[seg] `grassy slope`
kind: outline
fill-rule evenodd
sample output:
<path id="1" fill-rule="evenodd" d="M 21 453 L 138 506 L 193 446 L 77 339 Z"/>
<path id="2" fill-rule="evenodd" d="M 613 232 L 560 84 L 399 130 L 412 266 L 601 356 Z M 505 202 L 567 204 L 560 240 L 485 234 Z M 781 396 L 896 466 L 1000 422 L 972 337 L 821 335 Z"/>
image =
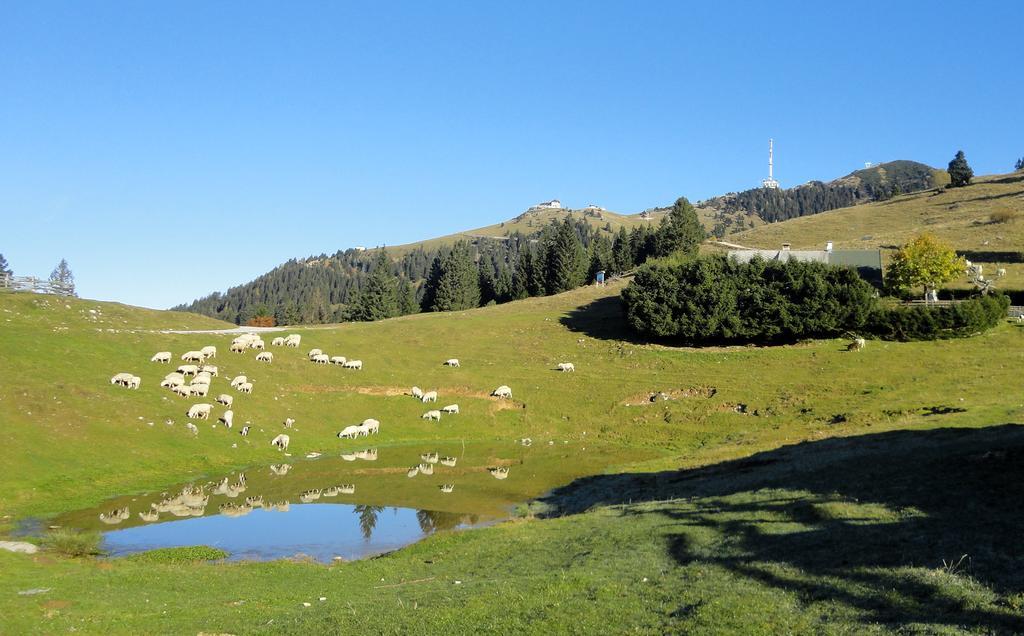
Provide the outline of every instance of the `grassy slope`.
<path id="1" fill-rule="evenodd" d="M 821 249 L 828 240 L 834 241 L 836 248 L 859 249 L 880 248 L 888 252 L 924 231 L 929 231 L 960 249 L 986 251 L 1021 251 L 1024 247 L 1024 174 L 1019 173 L 981 177 L 968 187 L 940 191 L 936 196 L 935 190 L 895 197 L 888 201 L 841 209 L 779 223 L 766 225 L 727 237 L 728 241 L 757 248 L 777 248 L 784 242 L 791 242 L 794 249 Z M 1024 289 L 1024 264 L 985 263 L 986 273 L 992 275 L 999 266 L 1007 268 L 1007 278 L 1000 284 L 1006 288 Z M 1017 218 L 1009 223 L 990 223 L 990 214 L 1003 211 L 1015 214 Z"/>
<path id="2" fill-rule="evenodd" d="M 1024 406 L 1008 388 L 1019 385 L 1024 329 L 1009 324 L 970 340 L 930 343 L 875 343 L 859 354 L 846 354 L 837 340 L 770 348 L 671 349 L 629 342 L 618 321 L 616 286 L 458 313 L 414 316 L 377 323 L 304 329 L 303 349 L 277 350 L 271 367 L 226 352 L 230 336 L 160 334 L 152 329 L 224 326 L 205 318 L 103 305 L 102 325 L 87 316 L 94 302 L 2 293 L 0 416 L 8 451 L 0 481 L 0 510 L 7 520 L 94 505 L 114 494 L 143 491 L 245 465 L 282 461 L 267 443 L 285 416 L 297 417 L 293 453 L 366 447 L 332 438 L 342 425 L 373 416 L 384 422 L 377 447 L 421 447 L 460 441 L 499 444 L 524 436 L 571 443 L 558 471 L 548 463 L 529 475 L 516 471 L 491 494 L 507 502 L 534 496 L 578 473 L 673 469 L 663 475 L 598 478 L 550 497 L 547 504 L 571 512 L 599 505 L 594 512 L 455 534 L 445 533 L 388 557 L 328 568 L 309 564 L 156 565 L 125 561 L 106 563 L 0 554 L 0 631 L 234 631 L 321 631 L 332 625 L 360 626 L 371 632 L 481 631 L 743 631 L 748 633 L 878 631 L 916 622 L 938 630 L 1009 630 L 1022 604 L 1018 551 L 1004 540 L 1022 520 L 996 505 L 1011 486 L 1020 434 L 1012 430 L 977 431 L 978 427 L 1024 420 Z M 223 376 L 241 372 L 256 379 L 253 396 L 236 396 L 236 422 L 252 419 L 257 430 L 248 438 L 203 426 L 195 439 L 182 428 L 188 403 L 155 387 L 168 368 L 147 362 L 155 350 L 179 352 L 206 344 L 221 348 L 215 394 L 227 386 Z M 441 403 L 459 402 L 465 414 L 430 425 L 418 420 L 424 406 L 394 393 L 414 384 L 441 392 Z M 316 367 L 303 360 L 310 347 L 365 360 L 363 372 Z M 499 410 L 485 393 L 502 382 L 514 388 L 517 408 Z M 108 385 L 109 376 L 124 369 L 144 377 L 136 393 Z M 674 401 L 631 407 L 652 391 L 696 389 Z M 828 438 L 867 435 L 855 459 Z M 693 474 L 673 472 L 747 457 L 759 451 L 770 455 Z M 962 504 L 988 492 L 966 517 L 982 525 L 955 528 Z M 966 426 L 965 439 L 937 440 L 935 428 Z M 586 446 L 621 449 L 580 462 Z M 971 554 L 970 565 L 941 570 L 942 559 L 957 559 Z M 562 359 L 576 362 L 575 375 L 550 371 Z M 18 597 L 16 590 L 52 586 L 53 593 Z M 463 368 L 443 369 L 439 362 L 456 355 Z M 773 448 L 804 441 L 815 442 L 771 454 Z M 773 464 L 806 469 L 803 473 L 764 468 Z M 881 435 L 892 430 L 909 431 L 907 439 Z M 994 450 L 995 464 L 976 460 Z"/>

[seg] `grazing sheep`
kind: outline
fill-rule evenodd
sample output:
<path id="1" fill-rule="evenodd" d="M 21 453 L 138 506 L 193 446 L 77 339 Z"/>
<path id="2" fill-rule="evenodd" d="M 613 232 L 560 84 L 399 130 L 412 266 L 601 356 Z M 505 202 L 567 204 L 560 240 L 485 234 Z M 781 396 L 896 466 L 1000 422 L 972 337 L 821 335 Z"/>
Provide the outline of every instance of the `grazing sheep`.
<path id="1" fill-rule="evenodd" d="M 283 476 L 287 475 L 291 468 L 291 464 L 274 464 L 269 467 L 274 475 Z"/>
<path id="2" fill-rule="evenodd" d="M 505 385 L 502 385 L 495 389 L 491 394 L 492 396 L 504 399 L 505 398 L 512 398 L 512 392 L 511 388 Z"/>
<path id="3" fill-rule="evenodd" d="M 232 388 L 237 388 L 248 381 L 247 376 L 243 375 L 239 375 L 232 379 L 230 384 Z"/>
<path id="4" fill-rule="evenodd" d="M 338 438 L 345 438 L 354 439 L 361 434 L 362 430 L 360 425 L 352 425 L 346 427 L 341 431 L 337 435 Z"/>
<path id="5" fill-rule="evenodd" d="M 271 444 L 279 449 L 279 450 L 286 451 L 289 445 L 290 441 L 290 436 L 283 434 L 279 434 L 272 440 Z"/>
<path id="6" fill-rule="evenodd" d="M 197 362 L 201 363 L 205 361 L 205 355 L 200 351 L 189 351 L 181 355 L 181 361 L 186 362 Z"/>
<path id="7" fill-rule="evenodd" d="M 424 475 L 433 475 L 434 471 L 434 465 L 427 463 L 422 463 L 418 465 L 419 472 Z"/>
<path id="8" fill-rule="evenodd" d="M 445 406 L 440 409 L 443 413 L 450 414 L 459 414 L 460 410 L 458 404 L 451 404 Z"/>
<path id="9" fill-rule="evenodd" d="M 334 356 L 330 357 L 330 364 L 340 365 L 344 365 L 347 360 L 345 356 Z"/>
<path id="10" fill-rule="evenodd" d="M 864 338 L 858 337 L 853 340 L 852 342 L 847 345 L 847 351 L 860 351 L 864 349 L 866 342 Z"/>
<path id="11" fill-rule="evenodd" d="M 378 420 L 371 418 L 367 418 L 361 423 L 360 427 L 364 434 L 362 435 L 379 434 L 380 423 Z"/>
<path id="12" fill-rule="evenodd" d="M 242 384 L 238 387 L 238 391 L 245 394 L 251 394 L 253 389 L 253 384 L 248 382 Z"/>
<path id="13" fill-rule="evenodd" d="M 271 346 L 284 346 L 285 342 L 285 341 L 284 337 L 274 337 L 271 342 Z"/>
<path id="14" fill-rule="evenodd" d="M 174 388 L 180 386 L 184 384 L 184 379 L 180 377 L 176 378 L 166 378 L 159 384 L 163 388 Z"/>
<path id="15" fill-rule="evenodd" d="M 575 370 L 574 364 L 570 362 L 562 362 L 557 365 L 558 370 L 562 372 L 574 372 Z"/>
<path id="16" fill-rule="evenodd" d="M 137 376 L 132 376 L 129 380 L 127 384 L 126 383 L 127 388 L 134 389 L 138 389 L 141 384 L 141 378 Z"/>
<path id="17" fill-rule="evenodd" d="M 449 359 L 444 362 L 444 366 L 455 367 L 460 367 L 460 363 L 458 359 Z"/>
<path id="18" fill-rule="evenodd" d="M 205 359 L 215 358 L 217 354 L 217 348 L 211 345 L 209 346 L 205 346 L 200 349 L 200 353 L 204 356 Z"/>
<path id="19" fill-rule="evenodd" d="M 192 364 L 185 364 L 187 365 L 182 365 L 177 368 L 177 372 L 185 376 L 196 376 L 199 372 L 199 366 Z"/>
<path id="20" fill-rule="evenodd" d="M 437 402 L 438 396 L 436 391 L 429 391 L 424 393 L 422 397 L 420 398 L 423 403 L 433 402 Z"/>
<path id="21" fill-rule="evenodd" d="M 208 396 L 209 389 L 209 385 L 200 383 L 190 385 L 190 388 L 192 395 L 204 397 Z"/>
<path id="22" fill-rule="evenodd" d="M 997 277 L 1002 277 L 1006 276 L 1006 269 L 1004 268 L 997 268 L 996 273 Z"/>
<path id="23" fill-rule="evenodd" d="M 418 475 L 419 473 L 419 468 L 418 466 L 414 466 L 407 471 L 407 477 L 412 478 Z"/>
<path id="24" fill-rule="evenodd" d="M 258 339 L 254 340 L 249 344 L 252 349 L 263 351 L 265 348 L 265 343 L 262 339 Z"/>
<path id="25" fill-rule="evenodd" d="M 443 456 L 438 460 L 442 465 L 450 467 L 455 467 L 457 463 L 457 458 L 449 456 Z"/>
<path id="26" fill-rule="evenodd" d="M 307 356 L 311 361 L 313 360 L 315 356 L 322 355 L 323 351 L 322 350 L 318 348 L 313 348 L 315 349 L 311 349 L 308 353 Z"/>
<path id="27" fill-rule="evenodd" d="M 222 423 L 229 429 L 231 429 L 233 424 L 233 410 L 228 409 L 218 418 L 218 422 Z"/>
<path id="28" fill-rule="evenodd" d="M 186 424 L 186 428 L 194 435 L 198 435 L 198 429 L 195 424 L 189 422 Z"/>
<path id="29" fill-rule="evenodd" d="M 362 370 L 362 360 L 347 360 L 342 366 L 347 369 Z"/>
<path id="30" fill-rule="evenodd" d="M 416 398 L 422 400 L 423 396 L 423 390 L 416 386 L 413 386 L 411 390 L 411 395 Z"/>
<path id="31" fill-rule="evenodd" d="M 424 453 L 420 455 L 420 460 L 427 463 L 436 464 L 439 460 L 439 454 L 436 452 L 432 452 L 430 453 Z"/>
<path id="32" fill-rule="evenodd" d="M 151 362 L 165 363 L 169 363 L 172 358 L 171 352 L 164 351 L 158 352 L 151 357 Z"/>
<path id="33" fill-rule="evenodd" d="M 283 424 L 285 428 L 292 428 L 295 423 L 295 419 L 289 417 L 284 420 Z"/>
<path id="34" fill-rule="evenodd" d="M 493 468 L 488 468 L 488 472 L 497 479 L 502 480 L 507 478 L 509 474 L 509 467 L 491 467 Z"/>
<path id="35" fill-rule="evenodd" d="M 330 360 L 329 356 L 325 354 L 319 354 L 310 358 L 311 362 L 315 364 L 325 365 L 329 364 Z"/>
<path id="36" fill-rule="evenodd" d="M 289 334 L 285 339 L 285 347 L 299 348 L 301 341 L 301 335 L 295 334 Z"/>
<path id="37" fill-rule="evenodd" d="M 251 426 L 247 425 L 241 428 L 240 433 L 241 436 L 248 436 Z"/>
<path id="38" fill-rule="evenodd" d="M 212 379 L 209 373 L 205 372 L 201 372 L 191 380 L 190 384 L 195 385 L 201 384 L 206 385 L 211 385 Z"/>
<path id="39" fill-rule="evenodd" d="M 273 353 L 267 351 L 263 351 L 256 356 L 256 361 L 272 363 L 273 359 Z"/>
<path id="40" fill-rule="evenodd" d="M 431 410 L 424 413 L 421 417 L 421 419 L 433 420 L 439 422 L 441 418 L 441 410 Z"/>
<path id="41" fill-rule="evenodd" d="M 110 383 L 118 385 L 127 386 L 133 376 L 131 373 L 122 372 L 115 375 L 111 378 Z"/>
<path id="42" fill-rule="evenodd" d="M 183 383 L 170 388 L 176 394 L 181 397 L 191 397 L 193 387 L 192 387 Z"/>
<path id="43" fill-rule="evenodd" d="M 187 412 L 187 417 L 190 419 L 208 419 L 209 416 L 212 410 L 212 405 L 204 403 L 192 405 Z"/>
<path id="44" fill-rule="evenodd" d="M 233 397 L 227 394 L 221 394 L 216 398 L 216 402 L 228 407 L 230 407 L 233 403 Z"/>
<path id="45" fill-rule="evenodd" d="M 245 353 L 248 348 L 248 343 L 237 342 L 233 342 L 229 347 L 229 351 L 233 353 Z"/>
<path id="46" fill-rule="evenodd" d="M 449 493 L 453 492 L 455 485 L 453 484 L 443 484 L 439 486 L 439 488 L 442 493 Z"/>
<path id="47" fill-rule="evenodd" d="M 216 365 L 212 365 L 204 364 L 199 371 L 202 373 L 206 373 L 213 377 L 219 377 L 219 370 Z"/>

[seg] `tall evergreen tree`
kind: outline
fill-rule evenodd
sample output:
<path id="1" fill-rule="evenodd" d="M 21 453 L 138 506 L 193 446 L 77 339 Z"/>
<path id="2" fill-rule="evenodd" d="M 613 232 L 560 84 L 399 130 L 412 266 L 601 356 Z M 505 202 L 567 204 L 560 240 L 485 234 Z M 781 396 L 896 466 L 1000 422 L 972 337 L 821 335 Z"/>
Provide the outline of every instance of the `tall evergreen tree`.
<path id="1" fill-rule="evenodd" d="M 406 281 L 399 281 L 398 311 L 399 315 L 407 315 L 420 312 L 420 307 L 416 300 L 416 292 L 413 283 Z"/>
<path id="2" fill-rule="evenodd" d="M 0 276 L 8 275 L 9 276 L 14 274 L 10 267 L 5 257 L 0 253 Z"/>
<path id="3" fill-rule="evenodd" d="M 625 227 L 620 227 L 616 237 L 613 249 L 613 268 L 616 273 L 623 273 L 634 267 L 629 237 Z"/>
<path id="4" fill-rule="evenodd" d="M 55 269 L 51 273 L 49 278 L 50 282 L 62 284 L 69 295 L 76 297 L 74 277 L 66 260 L 62 258 Z"/>
<path id="5" fill-rule="evenodd" d="M 960 149 L 956 154 L 953 160 L 949 162 L 947 171 L 951 180 L 950 187 L 962 187 L 970 184 L 973 175 L 973 171 L 967 163 L 964 152 Z"/>
<path id="6" fill-rule="evenodd" d="M 350 307 L 348 315 L 351 321 L 374 321 L 393 317 L 398 315 L 398 299 L 396 283 L 398 282 L 392 271 L 391 262 L 385 250 L 381 249 L 378 254 L 366 283 Z"/>
<path id="7" fill-rule="evenodd" d="M 654 243 L 655 255 L 663 257 L 678 252 L 682 253 L 687 256 L 695 256 L 701 242 L 706 238 L 706 233 L 693 207 L 685 197 L 680 197 L 675 203 L 671 211 L 663 220 L 657 232 Z"/>
<path id="8" fill-rule="evenodd" d="M 518 253 L 515 264 L 515 268 L 511 277 L 511 283 L 509 295 L 511 300 L 519 300 L 530 296 L 530 285 L 533 266 L 532 259 L 532 255 L 529 249 L 524 246 Z"/>
<path id="9" fill-rule="evenodd" d="M 318 324 L 326 323 L 328 316 L 328 307 L 323 293 L 320 287 L 315 287 L 310 296 L 310 300 L 304 318 L 304 322 Z M 240 318 L 239 324 L 245 324 Z"/>
<path id="10" fill-rule="evenodd" d="M 546 291 L 549 295 L 573 289 L 582 285 L 585 279 L 587 264 L 585 251 L 571 222 L 567 219 L 557 226 L 557 230 L 550 235 L 545 247 L 545 257 L 544 267 Z"/>
<path id="11" fill-rule="evenodd" d="M 591 241 L 589 250 L 590 254 L 588 276 L 585 282 L 589 283 L 595 280 L 595 277 L 598 271 L 604 271 L 608 272 L 614 269 L 614 263 L 613 246 L 611 240 L 602 235 L 598 235 Z"/>
<path id="12" fill-rule="evenodd" d="M 468 309 L 478 307 L 480 303 L 480 290 L 478 269 L 473 260 L 469 245 L 464 241 L 458 241 L 447 255 L 441 258 L 437 268 L 432 268 L 432 279 L 427 279 L 430 290 L 430 301 L 424 307 L 430 311 L 447 311 Z"/>

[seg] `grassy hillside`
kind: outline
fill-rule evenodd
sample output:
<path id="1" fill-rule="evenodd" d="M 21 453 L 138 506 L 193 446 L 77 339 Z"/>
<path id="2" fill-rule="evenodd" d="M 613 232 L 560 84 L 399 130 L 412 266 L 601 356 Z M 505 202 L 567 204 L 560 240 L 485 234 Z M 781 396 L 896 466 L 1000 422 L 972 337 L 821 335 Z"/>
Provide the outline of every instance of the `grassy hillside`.
<path id="1" fill-rule="evenodd" d="M 980 177 L 970 186 L 946 190 L 934 190 L 899 196 L 887 201 L 840 209 L 760 227 L 729 236 L 730 242 L 758 248 L 777 248 L 784 242 L 790 242 L 794 249 L 820 249 L 831 239 L 837 248 L 860 249 L 881 249 L 887 253 L 924 231 L 930 232 L 961 250 L 996 252 L 1003 251 L 1024 252 L 1024 174 L 1018 173 Z M 1000 266 L 1009 272 L 1002 284 L 1004 288 L 1024 289 L 1024 264 L 997 261 L 983 265 L 991 276 Z M 992 222 L 1000 213 L 1010 216 L 1006 222 Z"/>
<path id="2" fill-rule="evenodd" d="M 622 329 L 615 285 L 469 311 L 304 329 L 301 350 L 273 348 L 274 364 L 257 364 L 253 353 L 229 354 L 227 335 L 159 333 L 170 326 L 221 327 L 216 321 L 103 305 L 104 319 L 120 319 L 122 327 L 100 327 L 85 317 L 97 302 L 0 293 L 0 350 L 5 380 L 0 386 L 0 419 L 8 450 L 0 480 L 0 512 L 8 532 L 30 515 L 48 519 L 123 495 L 137 495 L 247 467 L 261 471 L 285 458 L 268 444 L 285 417 L 297 418 L 288 460 L 316 480 L 316 464 L 302 463 L 305 452 L 339 453 L 372 445 L 397 457 L 467 443 L 471 459 L 453 479 L 478 499 L 449 505 L 524 501 L 581 476 L 606 474 L 557 492 L 531 508 L 540 515 L 595 510 L 554 519 L 528 519 L 470 532 L 446 533 L 386 557 L 330 567 L 304 563 L 154 565 L 129 559 L 107 562 L 0 553 L 0 632 L 174 632 L 317 632 L 342 624 L 382 633 L 487 631 L 588 632 L 717 630 L 753 633 L 877 631 L 917 622 L 936 629 L 1007 630 L 1024 600 L 1010 567 L 1022 564 L 998 533 L 1019 520 L 980 502 L 973 518 L 991 524 L 948 535 L 944 522 L 967 497 L 903 496 L 896 477 L 932 484 L 955 479 L 943 457 L 992 497 L 1014 495 L 992 479 L 1006 463 L 975 463 L 974 456 L 1016 457 L 1019 433 L 983 431 L 986 426 L 1024 421 L 1024 405 L 1012 395 L 1024 358 L 1024 329 L 1010 323 L 970 340 L 927 343 L 871 343 L 863 353 L 847 353 L 840 341 L 817 341 L 792 346 L 677 349 L 634 343 Z M 183 428 L 189 403 L 156 386 L 168 367 L 147 361 L 156 350 L 184 351 L 208 344 L 218 345 L 220 374 L 211 390 L 235 395 L 235 432 L 201 423 L 197 437 Z M 370 473 L 361 474 L 355 503 L 400 504 L 422 495 Z M 419 419 L 426 407 L 403 394 L 412 385 L 440 391 L 440 404 L 459 402 L 463 413 L 431 424 Z M 311 365 L 304 355 L 311 347 L 365 361 L 363 372 Z M 368 416 L 382 421 L 380 437 L 370 442 L 337 440 L 335 432 Z M 128 370 L 144 378 L 138 392 L 111 386 L 110 375 Z M 250 397 L 227 390 L 227 377 L 248 374 L 256 386 Z M 970 554 L 979 569 L 943 568 L 942 561 Z M 513 387 L 513 402 L 497 402 L 486 394 L 500 383 Z M 508 480 L 492 481 L 483 469 L 497 463 L 512 466 Z M 936 430 L 961 426 L 963 438 L 949 440 Z M 531 437 L 537 454 L 526 456 L 516 439 Z M 553 371 L 559 361 L 575 362 L 574 375 Z M 254 432 L 242 439 L 236 428 L 248 419 Z M 449 357 L 461 358 L 458 370 L 440 366 Z M 39 595 L 17 595 L 28 588 L 52 588 Z M 846 447 L 826 444 L 830 438 L 849 438 Z M 656 391 L 673 399 L 650 401 Z"/>

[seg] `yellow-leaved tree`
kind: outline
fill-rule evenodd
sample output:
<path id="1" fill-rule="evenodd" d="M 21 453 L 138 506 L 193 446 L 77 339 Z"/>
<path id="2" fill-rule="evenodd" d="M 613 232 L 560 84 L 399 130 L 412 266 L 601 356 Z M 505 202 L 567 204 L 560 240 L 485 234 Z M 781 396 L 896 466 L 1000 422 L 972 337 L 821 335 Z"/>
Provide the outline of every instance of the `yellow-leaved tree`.
<path id="1" fill-rule="evenodd" d="M 932 234 L 927 233 L 920 235 L 901 247 L 893 257 L 885 276 L 887 286 L 894 290 L 922 290 L 927 301 L 930 293 L 940 285 L 950 282 L 963 275 L 966 268 L 966 261 L 957 255 L 951 246 L 941 241 Z"/>

